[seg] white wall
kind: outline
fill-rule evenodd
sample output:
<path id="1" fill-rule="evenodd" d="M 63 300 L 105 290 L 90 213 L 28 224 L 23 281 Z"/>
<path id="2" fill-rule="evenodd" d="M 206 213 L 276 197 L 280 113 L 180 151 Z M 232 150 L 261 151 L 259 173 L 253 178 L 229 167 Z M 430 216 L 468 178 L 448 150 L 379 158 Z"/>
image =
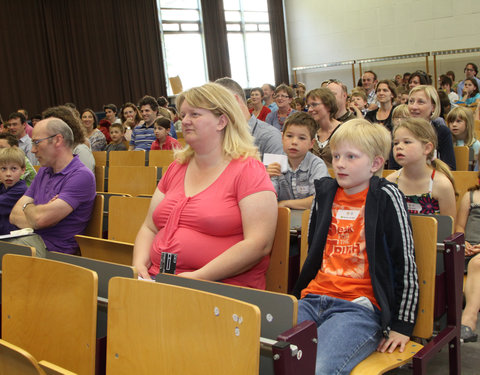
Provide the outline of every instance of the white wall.
<path id="1" fill-rule="evenodd" d="M 290 67 L 312 65 L 322 63 L 441 50 L 480 47 L 480 0 L 302 0 L 284 0 L 285 7 L 288 49 Z M 323 80 L 330 78 L 342 79 L 350 89 L 353 85 L 351 67 L 309 70 L 297 72 L 297 80 L 306 83 L 308 89 L 318 87 Z M 396 74 L 419 69 L 426 70 L 425 58 L 366 64 L 362 65 L 363 71 L 371 69 L 375 71 L 380 79 L 392 78 Z M 458 80 L 464 77 L 463 69 L 466 62 L 472 61 L 480 65 L 480 53 L 437 58 L 437 75 L 453 69 Z M 429 57 L 429 71 L 433 76 L 433 57 Z M 357 63 L 355 68 L 356 80 L 360 77 Z M 295 80 L 291 70 L 291 81 Z"/>

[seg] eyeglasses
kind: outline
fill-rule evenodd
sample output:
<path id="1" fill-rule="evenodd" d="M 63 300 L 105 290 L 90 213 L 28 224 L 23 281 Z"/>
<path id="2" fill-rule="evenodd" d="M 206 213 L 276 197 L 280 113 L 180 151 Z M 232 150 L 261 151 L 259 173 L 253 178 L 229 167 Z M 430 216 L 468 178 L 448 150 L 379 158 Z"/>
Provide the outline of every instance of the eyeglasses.
<path id="1" fill-rule="evenodd" d="M 33 140 L 32 138 L 32 145 L 38 146 L 39 143 L 45 140 L 50 139 L 58 135 L 58 133 L 47 137 L 36 140 Z"/>
<path id="2" fill-rule="evenodd" d="M 308 104 L 305 106 L 307 110 L 310 108 L 314 109 L 319 106 L 324 104 L 322 103 L 318 103 L 314 102 L 310 104 Z"/>
<path id="3" fill-rule="evenodd" d="M 282 94 L 278 94 L 274 96 L 276 97 L 274 98 L 279 98 L 286 99 L 291 98 L 289 97 L 291 96 Z"/>

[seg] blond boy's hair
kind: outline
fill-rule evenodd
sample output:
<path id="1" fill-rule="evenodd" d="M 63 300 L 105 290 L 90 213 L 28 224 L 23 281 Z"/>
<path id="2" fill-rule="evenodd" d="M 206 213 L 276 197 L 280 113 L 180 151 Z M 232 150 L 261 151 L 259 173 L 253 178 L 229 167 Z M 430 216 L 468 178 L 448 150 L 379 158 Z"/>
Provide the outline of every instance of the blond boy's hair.
<path id="1" fill-rule="evenodd" d="M 395 119 L 403 119 L 409 117 L 410 117 L 410 113 L 408 109 L 408 105 L 406 104 L 400 104 L 393 109 L 392 116 L 392 120 Z"/>
<path id="2" fill-rule="evenodd" d="M 8 148 L 0 149 L 0 165 L 4 165 L 8 163 L 12 163 L 17 164 L 22 168 L 25 168 L 26 165 L 25 160 L 25 155 L 23 151 L 17 147 L 12 147 Z"/>
<path id="3" fill-rule="evenodd" d="M 368 155 L 371 160 L 378 156 L 383 158 L 383 160 L 387 160 L 391 149 L 391 136 L 389 131 L 384 126 L 377 124 L 373 124 L 366 120 L 362 119 L 352 119 L 340 125 L 330 139 L 330 147 L 333 152 L 337 145 L 343 142 L 347 142 L 356 147 L 364 153 Z M 381 178 L 383 170 L 383 162 L 382 166 L 373 174 Z"/>

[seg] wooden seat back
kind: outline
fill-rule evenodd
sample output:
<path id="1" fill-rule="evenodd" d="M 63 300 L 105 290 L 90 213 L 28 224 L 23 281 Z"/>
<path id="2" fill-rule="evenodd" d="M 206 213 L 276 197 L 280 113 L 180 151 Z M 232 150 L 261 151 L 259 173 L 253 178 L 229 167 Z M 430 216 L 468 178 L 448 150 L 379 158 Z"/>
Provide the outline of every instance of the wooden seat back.
<path id="1" fill-rule="evenodd" d="M 153 194 L 157 185 L 157 167 L 135 166 L 110 166 L 108 172 L 108 192 L 116 192 L 129 194 L 133 196 L 140 194 Z"/>
<path id="2" fill-rule="evenodd" d="M 2 265 L 3 256 L 6 254 L 13 254 L 27 256 L 35 256 L 36 254 L 36 249 L 33 247 L 2 241 L 0 241 L 0 269 L 2 269 L 3 263 Z"/>
<path id="3" fill-rule="evenodd" d="M 258 374 L 259 368 L 260 336 L 260 312 L 257 306 L 222 296 L 186 288 L 164 284 L 121 278 L 113 278 L 110 283 L 109 298 L 107 346 L 107 374 L 131 374 L 135 373 L 148 374 L 159 372 L 167 374 L 171 373 L 186 374 Z"/>
<path id="4" fill-rule="evenodd" d="M 109 204 L 108 233 L 108 239 L 118 241 L 130 243 L 134 243 L 138 232 L 147 215 L 150 203 L 150 199 L 134 197 L 129 197 L 111 196 Z"/>
<path id="5" fill-rule="evenodd" d="M 174 155 L 172 150 L 151 150 L 149 153 L 149 166 L 152 166 L 167 167 L 172 163 L 174 159 Z"/>
<path id="6" fill-rule="evenodd" d="M 92 153 L 95 160 L 95 165 L 98 166 L 106 166 L 108 165 L 107 162 L 108 161 L 107 156 L 107 152 L 105 151 L 93 151 Z"/>
<path id="7" fill-rule="evenodd" d="M 2 291 L 2 338 L 32 354 L 36 358 L 54 363 L 73 372 L 81 374 L 90 374 L 94 372 L 95 365 L 97 302 L 97 274 L 90 270 L 73 265 L 46 259 L 9 254 L 3 258 Z"/>
<path id="8" fill-rule="evenodd" d="M 80 235 L 76 235 L 75 238 L 79 246 L 82 257 L 120 264 L 129 266 L 132 265 L 133 259 L 133 243 L 129 243 L 99 238 L 84 236 Z"/>
<path id="9" fill-rule="evenodd" d="M 467 192 L 469 188 L 474 186 L 478 184 L 479 182 L 478 176 L 478 172 L 470 171 L 451 171 L 454 178 L 457 192 L 458 192 L 457 203 L 458 208 L 458 203 L 461 198 L 465 192 Z"/>
<path id="10" fill-rule="evenodd" d="M 270 261 L 266 276 L 266 290 L 282 293 L 288 293 L 289 258 L 290 238 L 290 217 L 291 213 L 289 208 L 283 207 L 279 207 L 278 212 L 277 227 L 270 257 Z"/>
<path id="11" fill-rule="evenodd" d="M 50 259 L 75 265 L 95 271 L 98 277 L 98 296 L 104 298 L 108 298 L 108 284 L 111 278 L 120 276 L 121 277 L 132 278 L 136 279 L 138 276 L 136 269 L 131 264 L 131 260 L 128 265 L 120 264 L 114 260 L 100 259 L 103 257 L 86 257 L 85 255 L 79 256 L 72 255 L 55 252 L 47 252 L 47 259 Z M 82 239 L 89 239 L 95 242 L 100 241 L 114 242 L 116 246 L 120 246 L 125 243 L 116 243 L 115 241 L 111 241 L 90 237 L 80 236 L 80 241 L 76 235 L 76 239 L 81 249 L 84 244 L 81 240 Z M 129 244 L 125 244 L 130 248 L 130 252 L 133 252 L 133 245 Z M 94 250 L 89 250 L 95 254 Z"/>
<path id="12" fill-rule="evenodd" d="M 454 146 L 454 151 L 456 163 L 456 171 L 468 171 L 469 169 L 469 161 L 470 163 L 469 157 L 470 153 L 469 148 L 468 146 Z"/>
<path id="13" fill-rule="evenodd" d="M 119 167 L 128 166 L 145 166 L 145 154 L 146 154 L 145 150 L 134 150 L 130 151 L 109 151 L 109 167 L 116 166 L 121 166 Z"/>
<path id="14" fill-rule="evenodd" d="M 17 346 L 10 343 L 4 340 L 0 340 L 0 374 L 11 374 L 34 375 L 45 375 L 45 372 L 40 367 L 36 359 L 31 354 Z"/>
<path id="15" fill-rule="evenodd" d="M 416 263 L 418 271 L 419 297 L 418 307 L 415 328 L 414 326 L 413 336 L 427 339 L 432 338 L 434 317 L 435 287 L 437 241 L 437 222 L 434 217 L 422 216 L 411 216 L 413 237 L 414 239 Z M 386 353 L 374 352 L 366 359 L 357 365 L 350 374 L 355 375 L 367 375 L 382 374 L 403 364 L 409 361 L 423 346 L 412 341 L 409 341 L 404 352 L 400 353 L 398 349 L 391 353 Z"/>
<path id="16" fill-rule="evenodd" d="M 97 192 L 101 192 L 105 191 L 105 179 L 106 167 L 104 166 L 95 166 L 95 170 L 94 172 L 96 184 L 96 190 Z"/>
<path id="17" fill-rule="evenodd" d="M 104 201 L 104 196 L 101 194 L 97 194 L 95 199 L 91 217 L 86 229 L 85 230 L 85 235 L 95 237 L 102 238 L 103 228 L 103 223 Z"/>

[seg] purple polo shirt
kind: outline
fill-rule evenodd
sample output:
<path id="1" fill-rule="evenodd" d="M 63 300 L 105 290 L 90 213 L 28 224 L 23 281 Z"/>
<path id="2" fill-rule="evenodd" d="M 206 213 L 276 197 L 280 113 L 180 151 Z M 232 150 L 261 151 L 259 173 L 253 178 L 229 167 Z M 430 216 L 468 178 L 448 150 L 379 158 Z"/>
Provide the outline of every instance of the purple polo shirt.
<path id="1" fill-rule="evenodd" d="M 44 167 L 40 168 L 35 178 L 25 194 L 34 199 L 34 204 L 46 204 L 56 195 L 71 206 L 73 210 L 70 214 L 54 226 L 37 230 L 34 231 L 41 236 L 48 250 L 72 254 L 77 251 L 78 246 L 74 238 L 75 235 L 83 233 L 90 219 L 96 194 L 95 178 L 92 172 L 79 160 L 78 156 L 74 156 L 73 160 L 60 172 L 54 173 L 52 168 L 48 167 Z"/>

